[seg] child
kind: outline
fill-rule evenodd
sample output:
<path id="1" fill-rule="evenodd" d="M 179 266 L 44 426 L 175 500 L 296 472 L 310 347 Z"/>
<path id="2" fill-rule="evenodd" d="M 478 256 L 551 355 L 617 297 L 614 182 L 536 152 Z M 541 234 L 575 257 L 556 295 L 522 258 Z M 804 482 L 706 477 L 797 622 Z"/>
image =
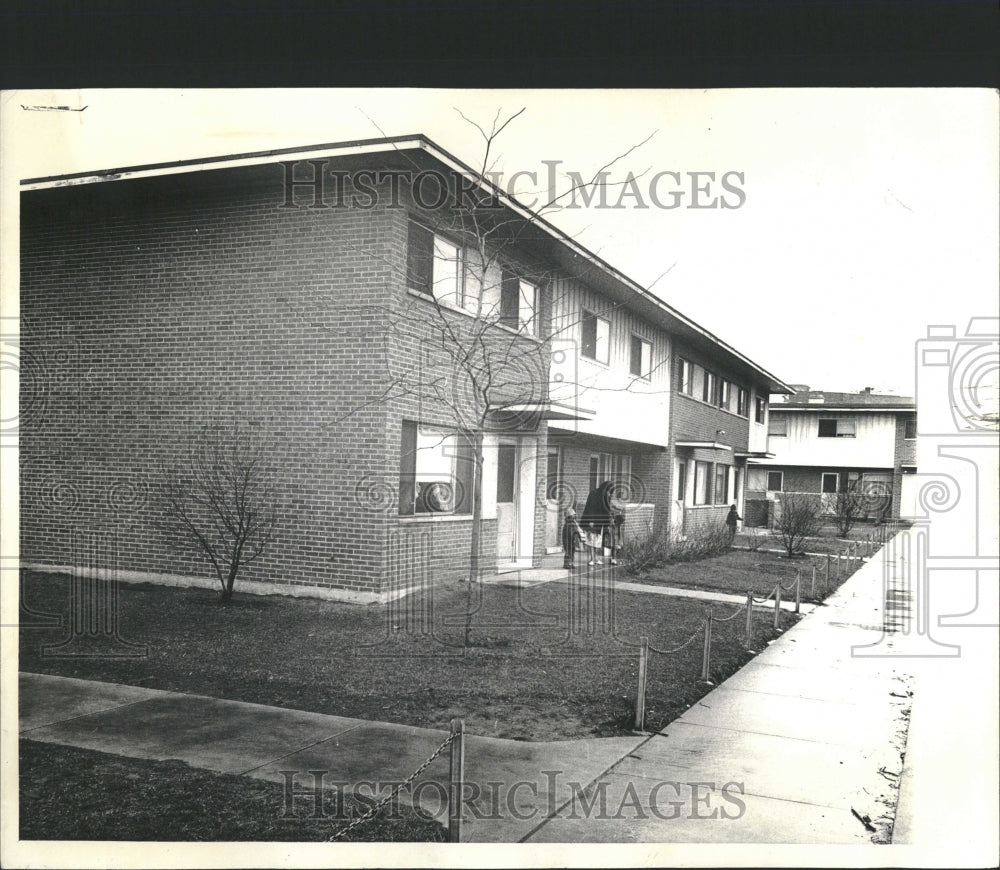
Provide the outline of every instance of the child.
<path id="1" fill-rule="evenodd" d="M 562 544 L 564 552 L 564 568 L 573 570 L 576 549 L 579 541 L 583 540 L 583 533 L 577 520 L 575 509 L 569 508 L 566 514 L 562 531 Z"/>

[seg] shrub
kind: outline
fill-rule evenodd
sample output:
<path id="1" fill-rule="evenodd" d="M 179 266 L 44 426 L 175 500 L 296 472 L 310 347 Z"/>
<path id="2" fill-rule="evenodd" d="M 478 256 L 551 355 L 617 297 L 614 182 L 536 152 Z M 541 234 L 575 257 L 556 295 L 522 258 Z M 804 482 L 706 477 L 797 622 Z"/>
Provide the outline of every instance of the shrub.
<path id="1" fill-rule="evenodd" d="M 730 549 L 729 531 L 725 523 L 716 522 L 697 531 L 683 540 L 672 540 L 668 529 L 662 526 L 651 530 L 646 535 L 629 541 L 620 555 L 620 561 L 629 575 L 640 575 L 650 569 L 673 563 L 696 561 L 726 552 Z"/>
<path id="2" fill-rule="evenodd" d="M 801 550 L 806 538 L 817 535 L 822 525 L 818 501 L 806 495 L 789 493 L 783 495 L 780 514 L 775 523 L 775 528 L 789 556 Z"/>
<path id="3" fill-rule="evenodd" d="M 758 552 L 764 542 L 764 538 L 759 527 L 744 527 L 743 533 L 747 543 L 748 550 L 752 552 Z"/>

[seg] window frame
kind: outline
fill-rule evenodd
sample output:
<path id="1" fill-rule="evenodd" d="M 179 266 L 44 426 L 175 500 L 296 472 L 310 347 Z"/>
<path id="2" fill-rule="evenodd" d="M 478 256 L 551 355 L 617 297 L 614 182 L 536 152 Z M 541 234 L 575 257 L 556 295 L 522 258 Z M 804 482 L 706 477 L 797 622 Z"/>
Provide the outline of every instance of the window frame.
<path id="1" fill-rule="evenodd" d="M 732 391 L 732 382 L 726 379 L 720 377 L 718 381 L 718 408 L 725 410 L 729 410 Z"/>
<path id="2" fill-rule="evenodd" d="M 713 463 L 702 460 L 695 460 L 694 498 L 692 503 L 696 506 L 709 506 L 713 504 L 712 497 L 714 493 L 714 474 Z"/>
<path id="3" fill-rule="evenodd" d="M 822 438 L 852 438 L 856 437 L 856 420 L 853 418 L 839 417 L 820 417 L 817 421 L 817 437 Z M 828 431 L 824 433 L 824 424 L 833 423 L 833 430 L 832 434 Z M 849 424 L 853 431 L 842 431 L 842 424 Z M 828 424 L 825 428 L 829 430 Z"/>
<path id="4" fill-rule="evenodd" d="M 917 436 L 917 420 L 915 416 L 904 418 L 904 427 L 903 436 L 904 440 L 916 440 Z"/>
<path id="5" fill-rule="evenodd" d="M 821 472 L 821 486 L 820 490 L 821 494 L 837 494 L 840 490 L 840 474 L 837 472 Z M 829 491 L 826 487 L 827 478 L 834 478 L 834 489 Z"/>
<path id="6" fill-rule="evenodd" d="M 787 437 L 788 433 L 788 418 L 784 416 L 781 415 L 777 416 L 770 416 L 768 420 L 768 427 L 767 431 L 768 437 Z M 780 426 L 784 431 L 774 431 L 775 426 Z"/>
<path id="7" fill-rule="evenodd" d="M 713 473 L 714 488 L 713 486 L 714 504 L 719 505 L 728 504 L 730 484 L 730 466 L 722 463 L 716 463 Z M 722 476 L 721 478 L 722 488 L 721 495 L 719 490 L 720 478 L 720 471 Z"/>
<path id="8" fill-rule="evenodd" d="M 610 321 L 587 308 L 581 308 L 581 330 L 580 355 L 584 358 L 608 367 L 610 360 L 610 350 L 611 338 Z M 594 325 L 593 354 L 588 353 L 588 344 L 586 332 L 588 325 L 592 321 Z M 606 339 L 604 343 L 604 359 L 599 358 L 598 351 L 600 344 L 600 326 L 602 322 L 606 328 Z"/>
<path id="9" fill-rule="evenodd" d="M 755 415 L 754 419 L 756 424 L 765 425 L 768 419 L 766 399 L 762 396 L 759 395 L 755 397 Z"/>
<path id="10" fill-rule="evenodd" d="M 690 361 L 682 357 L 678 357 L 678 375 L 679 379 L 678 390 L 682 394 L 694 397 L 694 392 L 693 365 Z"/>
<path id="11" fill-rule="evenodd" d="M 737 409 L 736 413 L 741 417 L 748 418 L 749 414 L 749 392 L 746 388 L 738 387 L 737 398 Z"/>
<path id="12" fill-rule="evenodd" d="M 467 517 L 472 515 L 472 490 L 474 467 L 472 456 L 472 444 L 458 432 L 444 426 L 423 425 L 416 421 L 405 419 L 401 421 L 398 514 L 401 519 L 408 519 L 446 516 Z M 421 437 L 430 434 L 439 438 L 443 457 L 450 459 L 450 469 L 446 477 L 456 498 L 451 508 L 446 510 L 428 509 L 427 502 L 421 499 L 420 483 L 432 484 L 445 478 L 441 472 L 421 471 L 419 465 L 421 450 L 429 449 L 420 445 Z M 421 474 L 425 477 L 438 476 L 420 482 Z M 407 444 L 412 444 L 412 448 L 407 452 Z"/>
<path id="13" fill-rule="evenodd" d="M 652 374 L 652 357 L 653 347 L 652 342 L 633 333 L 630 339 L 630 355 L 629 370 L 631 375 L 650 382 Z M 635 371 L 637 345 L 639 352 L 639 371 Z M 648 351 L 644 355 L 643 351 Z"/>
<path id="14" fill-rule="evenodd" d="M 717 404 L 718 384 L 718 376 L 712 371 L 705 369 L 702 390 L 702 401 L 713 405 Z"/>
<path id="15" fill-rule="evenodd" d="M 766 492 L 783 492 L 783 471 L 777 470 L 767 470 L 766 487 Z M 772 475 L 778 475 L 779 484 L 777 488 L 772 487 L 771 482 Z"/>

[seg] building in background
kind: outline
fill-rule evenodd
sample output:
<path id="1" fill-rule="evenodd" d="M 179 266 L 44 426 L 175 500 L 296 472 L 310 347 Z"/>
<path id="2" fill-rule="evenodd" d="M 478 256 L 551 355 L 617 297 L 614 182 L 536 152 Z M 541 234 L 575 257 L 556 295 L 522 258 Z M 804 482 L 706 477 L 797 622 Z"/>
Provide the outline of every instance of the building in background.
<path id="1" fill-rule="evenodd" d="M 903 518 L 914 513 L 916 461 L 916 408 L 913 397 L 875 394 L 870 387 L 859 393 L 814 391 L 803 385 L 794 385 L 794 394 L 773 401 L 766 437 L 769 456 L 753 458 L 746 481 L 747 523 L 761 527 L 773 518 L 773 506 L 786 493 L 807 493 L 817 498 L 823 514 L 830 516 L 835 513 L 837 494 L 857 487 L 866 495 L 864 515 L 868 520 Z"/>

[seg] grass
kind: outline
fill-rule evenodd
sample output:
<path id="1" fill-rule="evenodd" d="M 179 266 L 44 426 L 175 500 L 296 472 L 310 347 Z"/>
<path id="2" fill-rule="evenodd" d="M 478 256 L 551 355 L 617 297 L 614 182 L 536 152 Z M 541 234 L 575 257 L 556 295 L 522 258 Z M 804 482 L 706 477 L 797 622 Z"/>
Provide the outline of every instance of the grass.
<path id="1" fill-rule="evenodd" d="M 797 572 L 801 572 L 801 597 L 803 601 L 820 600 L 823 596 L 823 580 L 826 569 L 826 560 L 821 558 L 797 557 L 789 558 L 783 553 L 775 553 L 762 550 L 754 552 L 736 549 L 718 556 L 706 558 L 694 563 L 677 563 L 649 569 L 635 579 L 639 582 L 660 585 L 709 590 L 744 595 L 751 589 L 756 597 L 767 596 L 779 581 L 786 588 L 782 593 L 783 600 L 788 600 L 794 595 L 793 586 Z M 831 592 L 847 579 L 850 570 L 845 560 L 840 579 L 836 576 L 836 563 L 834 560 L 829 588 Z M 816 594 L 815 599 L 810 595 L 813 565 L 817 567 Z M 854 560 L 853 569 L 860 567 L 860 561 Z"/>
<path id="2" fill-rule="evenodd" d="M 465 586 L 458 584 L 436 586 L 427 594 L 410 596 L 393 606 L 362 606 L 292 597 L 240 595 L 223 607 L 213 591 L 122 583 L 119 600 L 120 635 L 148 646 L 148 655 L 138 659 L 45 658 L 41 648 L 63 638 L 60 629 L 21 629 L 20 670 L 178 691 L 366 719 L 445 729 L 452 717 L 464 718 L 469 733 L 526 740 L 552 740 L 628 734 L 633 724 L 639 637 L 646 636 L 652 649 L 647 684 L 647 730 L 661 729 L 709 690 L 698 682 L 701 670 L 701 634 L 708 603 L 664 595 L 623 592 L 595 582 L 577 587 L 555 582 L 523 590 L 488 583 L 473 621 L 472 646 L 462 649 Z M 70 577 L 23 571 L 25 604 L 35 610 L 69 614 Z M 742 648 L 743 618 L 715 624 L 711 677 L 716 684 L 737 670 L 750 657 Z M 770 619 L 758 615 L 754 643 L 757 649 L 770 638 Z M 684 565 L 684 571 L 712 577 L 711 564 Z M 715 616 L 725 616 L 736 607 L 715 605 Z M 672 649 L 694 638 L 683 650 L 667 655 L 656 651 Z M 782 615 L 786 629 L 796 617 Z"/>
<path id="3" fill-rule="evenodd" d="M 283 785 L 242 776 L 213 773 L 196 769 L 178 761 L 154 761 L 126 758 L 100 752 L 22 739 L 20 743 L 20 840 L 255 841 L 323 841 L 369 808 L 349 794 L 338 812 L 332 802 L 324 807 L 327 817 L 310 818 L 311 801 L 304 810 L 299 804 L 285 813 Z M 350 830 L 341 841 L 445 841 L 445 827 L 400 803 Z"/>

